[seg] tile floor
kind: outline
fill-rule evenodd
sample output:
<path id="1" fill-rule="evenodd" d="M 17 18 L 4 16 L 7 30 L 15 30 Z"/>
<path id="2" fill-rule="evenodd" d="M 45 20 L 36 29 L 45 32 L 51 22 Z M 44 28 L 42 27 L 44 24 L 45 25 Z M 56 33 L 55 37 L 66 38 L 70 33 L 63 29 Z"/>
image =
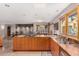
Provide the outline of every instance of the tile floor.
<path id="1" fill-rule="evenodd" d="M 7 39 L 3 40 L 4 44 L 3 42 L 3 47 L 0 47 L 0 56 L 52 56 L 50 51 L 47 52 L 46 50 L 46 52 L 44 51 L 45 52 L 41 51 L 23 51 L 19 52 L 19 51 L 16 52 L 12 51 L 12 39 L 8 40 Z"/>

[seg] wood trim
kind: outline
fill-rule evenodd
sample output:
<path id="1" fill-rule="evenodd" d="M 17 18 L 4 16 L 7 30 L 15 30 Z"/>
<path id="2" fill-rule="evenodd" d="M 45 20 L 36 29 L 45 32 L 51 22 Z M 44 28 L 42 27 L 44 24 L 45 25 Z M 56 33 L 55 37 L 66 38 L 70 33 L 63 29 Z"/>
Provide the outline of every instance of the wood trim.
<path id="1" fill-rule="evenodd" d="M 68 16 L 72 14 L 73 12 L 77 10 L 77 7 L 75 7 L 75 8 L 71 10 L 66 13 Z"/>
<path id="2" fill-rule="evenodd" d="M 79 40 L 79 6 L 77 6 L 77 11 L 78 23 L 78 30 L 77 37 Z"/>
<path id="3" fill-rule="evenodd" d="M 0 47 L 2 47 L 2 36 L 0 36 Z"/>
<path id="4" fill-rule="evenodd" d="M 68 18 L 66 13 L 65 17 L 66 25 L 66 31 L 65 35 L 69 34 L 68 33 Z"/>
<path id="5" fill-rule="evenodd" d="M 66 29 L 64 33 L 62 34 L 67 35 L 68 29 L 68 22 L 67 24 L 68 21 L 67 14 L 66 14 L 64 15 L 60 18 L 60 22 L 63 20 L 65 21 L 65 29 Z M 64 19 L 62 19 L 63 17 Z M 60 24 L 60 26 L 61 26 L 61 25 Z M 60 31 L 61 31 L 61 30 L 60 29 Z"/>

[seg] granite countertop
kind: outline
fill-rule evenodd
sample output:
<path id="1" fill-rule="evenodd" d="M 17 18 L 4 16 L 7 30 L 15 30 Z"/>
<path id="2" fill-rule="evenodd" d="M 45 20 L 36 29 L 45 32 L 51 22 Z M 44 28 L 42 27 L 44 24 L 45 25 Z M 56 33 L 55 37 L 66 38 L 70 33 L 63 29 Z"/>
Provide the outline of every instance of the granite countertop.
<path id="1" fill-rule="evenodd" d="M 18 36 L 14 36 L 17 37 L 25 37 L 25 35 L 16 35 Z"/>
<path id="2" fill-rule="evenodd" d="M 68 44 L 69 45 L 65 44 L 60 44 L 60 45 L 69 55 L 74 56 L 79 56 L 79 47 L 76 47 L 72 45 Z"/>
<path id="3" fill-rule="evenodd" d="M 53 35 L 40 35 L 37 37 L 49 37 L 53 40 L 63 49 L 65 50 L 63 51 L 66 51 L 69 55 L 74 56 L 79 56 L 79 46 L 75 46 L 75 44 L 64 44 L 59 42 L 59 40 L 57 40 L 57 37 Z"/>
<path id="4" fill-rule="evenodd" d="M 61 36 L 73 39 L 74 40 L 79 41 L 77 37 L 75 36 L 65 35 L 61 35 Z"/>
<path id="5" fill-rule="evenodd" d="M 79 46 L 77 46 L 74 44 L 63 44 L 58 41 L 58 39 L 57 41 L 55 37 L 51 37 L 52 39 L 53 40 L 63 49 L 70 55 L 73 56 L 79 56 Z"/>

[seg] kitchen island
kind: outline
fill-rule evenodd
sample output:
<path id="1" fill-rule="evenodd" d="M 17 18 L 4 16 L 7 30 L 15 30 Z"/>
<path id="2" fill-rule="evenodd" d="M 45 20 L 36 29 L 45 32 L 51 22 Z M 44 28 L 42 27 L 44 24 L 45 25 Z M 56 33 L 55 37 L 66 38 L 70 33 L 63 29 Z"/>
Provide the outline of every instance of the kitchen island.
<path id="1" fill-rule="evenodd" d="M 13 50 L 16 51 L 49 51 L 50 49 L 50 38 L 48 37 L 36 37 L 28 36 L 18 35 L 20 36 L 15 36 L 13 39 Z"/>
<path id="2" fill-rule="evenodd" d="M 51 35 L 37 35 L 35 36 L 29 36 L 31 37 L 27 36 L 15 36 L 13 39 L 13 50 L 16 51 L 51 51 L 51 54 L 55 56 L 78 56 L 79 54 L 79 46 L 74 44 L 66 44 L 62 42 L 61 44 L 60 40 L 55 36 Z"/>

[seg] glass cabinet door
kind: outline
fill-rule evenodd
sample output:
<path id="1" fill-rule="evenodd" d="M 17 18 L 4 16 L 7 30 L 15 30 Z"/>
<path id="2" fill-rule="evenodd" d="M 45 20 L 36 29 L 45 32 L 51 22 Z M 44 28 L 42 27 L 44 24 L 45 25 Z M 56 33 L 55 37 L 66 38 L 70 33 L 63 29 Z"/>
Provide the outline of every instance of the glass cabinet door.
<path id="1" fill-rule="evenodd" d="M 61 34 L 65 34 L 66 32 L 66 21 L 64 17 L 60 19 L 62 20 L 60 22 L 61 26 Z"/>
<path id="2" fill-rule="evenodd" d="M 77 36 L 78 28 L 78 22 L 77 24 L 78 20 L 77 17 L 77 13 L 76 12 L 72 13 L 72 14 L 68 16 L 68 35 L 75 36 Z"/>

